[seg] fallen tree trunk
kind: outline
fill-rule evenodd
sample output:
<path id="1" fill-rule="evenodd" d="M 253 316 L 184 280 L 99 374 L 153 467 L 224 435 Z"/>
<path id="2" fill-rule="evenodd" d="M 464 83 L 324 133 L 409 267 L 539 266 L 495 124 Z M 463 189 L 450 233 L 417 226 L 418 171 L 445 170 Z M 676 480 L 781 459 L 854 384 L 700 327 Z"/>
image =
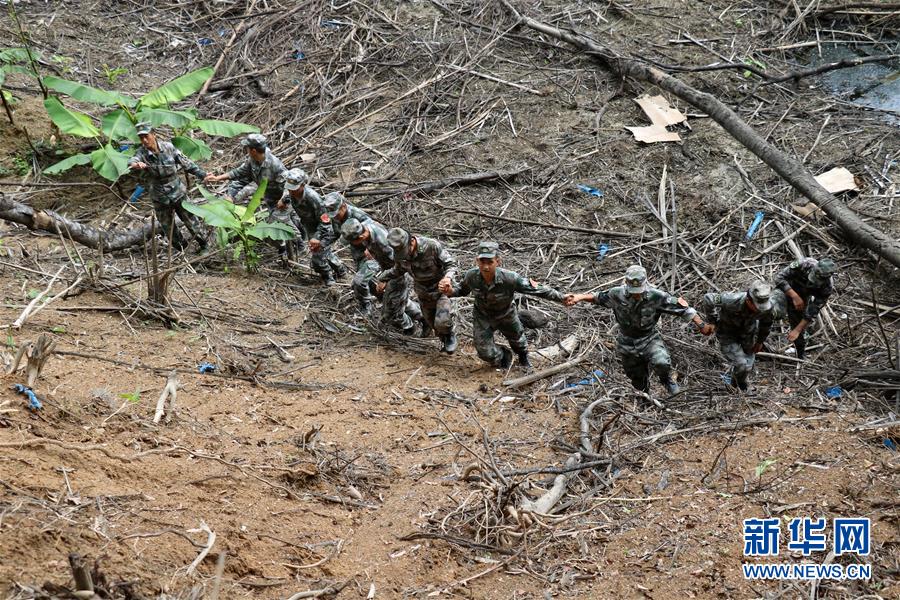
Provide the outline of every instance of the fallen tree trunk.
<path id="1" fill-rule="evenodd" d="M 63 236 L 88 247 L 106 252 L 114 252 L 141 244 L 153 234 L 154 226 L 152 222 L 126 231 L 107 231 L 70 220 L 51 210 L 36 210 L 30 206 L 11 200 L 0 193 L 0 219 L 18 223 L 33 229 L 46 231 Z"/>
<path id="2" fill-rule="evenodd" d="M 733 111 L 713 96 L 695 89 L 676 78 L 656 68 L 634 60 L 623 57 L 611 50 L 574 31 L 565 31 L 520 14 L 507 0 L 501 0 L 505 7 L 522 23 L 532 29 L 569 43 L 586 52 L 621 76 L 630 77 L 653 84 L 706 113 L 733 137 L 769 166 L 794 188 L 816 204 L 841 227 L 849 239 L 860 246 L 868 249 L 900 268 L 900 244 L 882 231 L 862 221 L 852 210 L 821 186 L 801 161 L 783 152 L 768 142 Z"/>

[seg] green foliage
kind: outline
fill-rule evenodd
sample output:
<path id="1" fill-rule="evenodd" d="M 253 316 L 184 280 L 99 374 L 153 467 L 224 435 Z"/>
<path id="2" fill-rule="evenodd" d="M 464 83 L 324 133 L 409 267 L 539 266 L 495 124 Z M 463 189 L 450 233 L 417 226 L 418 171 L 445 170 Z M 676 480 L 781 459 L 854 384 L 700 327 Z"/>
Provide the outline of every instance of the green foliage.
<path id="1" fill-rule="evenodd" d="M 280 223 L 257 222 L 256 213 L 266 189 L 268 181 L 264 178 L 246 207 L 238 206 L 225 199 L 217 197 L 201 186 L 198 187 L 208 202 L 200 205 L 183 203 L 185 209 L 201 218 L 209 225 L 216 228 L 216 239 L 222 249 L 233 244 L 233 259 L 238 261 L 242 257 L 247 270 L 254 271 L 258 265 L 259 257 L 255 250 L 257 242 L 265 239 L 282 241 L 294 239 L 294 230 L 287 225 Z"/>
<path id="2" fill-rule="evenodd" d="M 767 458 L 762 461 L 756 466 L 755 471 L 756 477 L 759 479 L 764 472 L 770 467 L 776 463 L 777 463 L 777 459 L 769 459 Z"/>
<path id="3" fill-rule="evenodd" d="M 51 59 L 60 69 L 63 73 L 68 74 L 73 72 L 72 66 L 71 66 L 74 61 L 73 58 L 61 55 L 53 55 Z"/>
<path id="4" fill-rule="evenodd" d="M 120 393 L 119 397 L 124 399 L 132 403 L 136 403 L 140 402 L 140 390 L 136 390 L 133 392 Z"/>
<path id="5" fill-rule="evenodd" d="M 14 169 L 17 175 L 22 176 L 27 175 L 31 171 L 32 165 L 25 157 L 17 155 L 13 157 L 13 163 Z"/>
<path id="6" fill-rule="evenodd" d="M 118 67 L 112 68 L 105 63 L 101 66 L 103 67 L 104 75 L 107 79 L 107 81 L 110 86 L 114 86 L 119 77 L 128 73 L 128 69 L 122 67 Z"/>
<path id="7" fill-rule="evenodd" d="M 34 77 L 34 73 L 31 66 L 30 58 L 38 58 L 37 54 L 25 48 L 14 47 L 0 49 L 0 93 L 7 104 L 11 105 L 17 102 L 13 95 L 2 88 L 6 78 L 9 73 L 19 73 Z"/>
<path id="8" fill-rule="evenodd" d="M 252 125 L 227 121 L 200 119 L 196 109 L 174 110 L 171 105 L 199 91 L 212 75 L 212 69 L 207 67 L 183 75 L 136 99 L 117 92 L 99 89 L 77 82 L 50 76 L 41 79 L 47 88 L 82 102 L 109 108 L 99 119 L 100 127 L 96 127 L 93 120 L 86 114 L 67 108 L 55 97 L 48 98 L 45 103 L 48 114 L 61 132 L 78 136 L 95 138 L 102 147 L 89 155 L 74 155 L 43 170 L 47 174 L 58 174 L 76 165 L 90 163 L 101 176 L 113 182 L 127 171 L 127 154 L 114 149 L 119 140 L 139 141 L 135 125 L 144 120 L 156 127 L 170 127 L 173 132 L 172 143 L 192 160 L 207 160 L 212 154 L 212 149 L 203 141 L 192 136 L 197 129 L 207 134 L 227 137 L 260 131 Z"/>

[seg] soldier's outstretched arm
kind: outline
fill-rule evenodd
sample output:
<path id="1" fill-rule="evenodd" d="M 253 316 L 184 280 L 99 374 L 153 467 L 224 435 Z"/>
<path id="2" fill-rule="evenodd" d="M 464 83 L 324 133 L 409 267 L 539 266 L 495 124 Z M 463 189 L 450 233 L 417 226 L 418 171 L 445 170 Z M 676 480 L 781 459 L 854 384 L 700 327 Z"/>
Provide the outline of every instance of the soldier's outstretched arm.
<path id="1" fill-rule="evenodd" d="M 515 290 L 523 294 L 534 296 L 562 303 L 565 299 L 565 295 L 555 289 L 548 286 L 542 285 L 521 275 L 516 274 Z"/>
<path id="2" fill-rule="evenodd" d="M 197 178 L 201 180 L 206 178 L 207 173 L 194 162 L 185 155 L 182 151 L 175 147 L 175 155 L 176 159 L 185 171 Z"/>
<path id="3" fill-rule="evenodd" d="M 707 336 L 713 333 L 715 328 L 712 324 L 705 322 L 695 309 L 692 308 L 685 299 L 674 296 L 663 291 L 664 296 L 663 300 L 657 310 L 663 313 L 680 317 L 684 321 L 693 323 L 698 332 Z"/>
<path id="4" fill-rule="evenodd" d="M 468 271 L 462 278 L 460 282 L 456 283 L 454 282 L 451 289 L 451 293 L 445 294 L 450 297 L 462 297 L 467 296 L 472 292 L 471 287 L 468 282 Z"/>
<path id="5" fill-rule="evenodd" d="M 224 174 L 224 177 L 218 176 L 226 180 L 250 182 L 252 177 L 251 166 L 249 160 L 245 160 L 237 167 Z"/>
<path id="6" fill-rule="evenodd" d="M 711 292 L 704 295 L 702 303 L 703 310 L 706 317 L 707 322 L 714 325 L 718 325 L 720 315 L 722 299 L 720 293 Z"/>

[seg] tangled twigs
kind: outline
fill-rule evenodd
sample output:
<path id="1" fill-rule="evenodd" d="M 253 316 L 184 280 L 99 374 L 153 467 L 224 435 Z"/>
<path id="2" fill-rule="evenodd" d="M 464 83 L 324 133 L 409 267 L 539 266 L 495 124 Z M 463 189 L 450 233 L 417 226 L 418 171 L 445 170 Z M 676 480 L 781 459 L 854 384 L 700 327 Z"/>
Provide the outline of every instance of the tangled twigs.
<path id="1" fill-rule="evenodd" d="M 566 473 L 559 474 L 554 480 L 553 487 L 535 501 L 526 500 L 522 502 L 520 506 L 522 510 L 543 515 L 548 514 L 551 510 L 562 497 L 566 490 L 568 482 L 575 471 L 573 470 Z M 569 457 L 565 464 L 565 469 L 572 469 L 581 462 L 581 454 L 576 452 Z"/>
<path id="2" fill-rule="evenodd" d="M 17 370 L 23 355 L 27 360 L 26 367 L 27 380 L 26 385 L 29 387 L 33 387 L 43 368 L 47 360 L 53 353 L 57 343 L 49 334 L 43 333 L 34 342 L 30 342 L 20 347 L 9 371 L 10 375 Z"/>

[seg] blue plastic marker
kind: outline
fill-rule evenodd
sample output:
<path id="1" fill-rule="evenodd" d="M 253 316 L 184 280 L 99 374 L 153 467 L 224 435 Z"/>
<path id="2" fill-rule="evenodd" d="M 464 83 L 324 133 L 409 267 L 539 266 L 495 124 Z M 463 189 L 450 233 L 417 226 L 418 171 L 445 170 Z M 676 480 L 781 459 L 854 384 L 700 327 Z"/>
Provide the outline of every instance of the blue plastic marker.
<path id="1" fill-rule="evenodd" d="M 20 394 L 27 396 L 29 403 L 29 409 L 33 411 L 42 410 L 42 403 L 36 396 L 31 388 L 21 384 L 14 384 L 13 389 Z"/>
<path id="2" fill-rule="evenodd" d="M 752 239 L 759 227 L 762 222 L 765 213 L 762 211 L 757 211 L 755 215 L 754 219 L 749 228 L 746 235 L 746 239 L 748 240 Z"/>
<path id="3" fill-rule="evenodd" d="M 834 386 L 826 389 L 825 394 L 828 398 L 832 398 L 832 399 L 841 397 L 843 392 L 842 388 L 839 386 Z"/>
<path id="4" fill-rule="evenodd" d="M 577 188 L 582 191 L 596 197 L 603 197 L 604 193 L 603 191 L 593 187 L 582 184 L 576 184 Z"/>
<path id="5" fill-rule="evenodd" d="M 210 372 L 216 372 L 216 365 L 207 362 L 203 362 L 198 365 L 198 372 L 202 374 Z"/>
<path id="6" fill-rule="evenodd" d="M 132 195 L 130 196 L 129 201 L 131 203 L 135 203 L 141 196 L 145 190 L 143 186 L 137 185 Z"/>
<path id="7" fill-rule="evenodd" d="M 600 243 L 598 246 L 598 253 L 597 260 L 599 261 L 603 259 L 610 249 L 608 245 L 604 243 Z"/>

